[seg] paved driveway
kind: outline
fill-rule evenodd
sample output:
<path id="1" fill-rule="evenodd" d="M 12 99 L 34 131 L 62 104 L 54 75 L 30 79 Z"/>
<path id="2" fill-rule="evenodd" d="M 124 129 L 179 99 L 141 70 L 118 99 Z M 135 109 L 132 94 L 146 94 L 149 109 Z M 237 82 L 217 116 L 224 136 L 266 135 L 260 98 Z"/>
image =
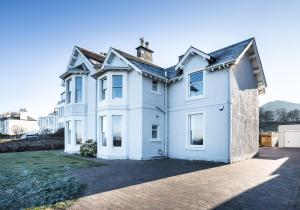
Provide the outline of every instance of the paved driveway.
<path id="1" fill-rule="evenodd" d="M 257 210 L 262 209 L 300 209 L 300 149 L 293 149 L 263 148 L 260 152 L 260 157 L 228 165 L 207 162 L 171 160 L 145 161 L 107 161 L 107 166 L 88 169 L 87 171 L 80 171 L 76 174 L 83 182 L 87 184 L 86 196 L 79 199 L 70 209 L 185 209 L 253 209 Z"/>

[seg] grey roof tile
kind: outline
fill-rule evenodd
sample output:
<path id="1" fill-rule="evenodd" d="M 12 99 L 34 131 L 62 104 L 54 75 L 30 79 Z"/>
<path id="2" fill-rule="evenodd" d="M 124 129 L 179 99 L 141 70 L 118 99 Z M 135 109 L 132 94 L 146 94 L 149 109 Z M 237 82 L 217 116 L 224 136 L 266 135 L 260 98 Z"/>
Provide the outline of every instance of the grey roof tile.
<path id="1" fill-rule="evenodd" d="M 216 60 L 209 65 L 207 67 L 218 65 L 234 60 L 236 60 L 238 57 L 244 50 L 254 38 L 250 38 L 250 39 L 245 40 L 235 44 L 229 46 L 218 50 L 210 53 L 208 54 Z"/>

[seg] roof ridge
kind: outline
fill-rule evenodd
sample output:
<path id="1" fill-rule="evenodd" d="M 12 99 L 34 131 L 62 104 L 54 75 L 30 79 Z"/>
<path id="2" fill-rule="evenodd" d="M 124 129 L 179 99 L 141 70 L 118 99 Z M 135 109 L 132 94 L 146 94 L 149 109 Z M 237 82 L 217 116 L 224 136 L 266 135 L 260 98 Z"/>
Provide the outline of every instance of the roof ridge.
<path id="1" fill-rule="evenodd" d="M 80 50 L 86 51 L 90 53 L 97 54 L 95 55 L 102 56 L 104 59 L 105 57 L 105 56 L 99 53 L 94 52 L 86 49 L 78 46 L 76 44 L 75 47 L 76 47 Z"/>
<path id="2" fill-rule="evenodd" d="M 165 68 L 162 67 L 157 65 L 150 62 L 146 61 L 142 59 L 132 55 L 128 53 L 118 49 L 112 47 L 112 49 L 113 49 L 120 52 L 128 55 L 132 57 L 138 61 L 139 62 L 145 63 L 146 64 L 151 65 L 155 67 L 157 67 L 163 69 Z M 126 58 L 129 59 L 131 58 Z"/>
<path id="3" fill-rule="evenodd" d="M 207 54 L 209 54 L 209 55 L 217 52 L 223 50 L 227 48 L 230 48 L 231 47 L 239 44 L 250 40 L 254 40 L 256 38 L 252 37 L 244 40 L 230 45 L 219 49 L 211 52 Z"/>

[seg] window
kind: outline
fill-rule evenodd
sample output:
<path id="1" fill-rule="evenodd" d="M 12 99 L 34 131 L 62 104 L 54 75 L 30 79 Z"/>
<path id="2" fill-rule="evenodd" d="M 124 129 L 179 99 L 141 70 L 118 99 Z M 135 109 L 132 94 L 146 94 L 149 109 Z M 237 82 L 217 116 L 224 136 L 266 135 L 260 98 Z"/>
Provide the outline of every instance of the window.
<path id="1" fill-rule="evenodd" d="M 204 90 L 203 83 L 203 71 L 198 71 L 200 72 L 196 72 L 189 75 L 189 97 L 200 96 L 204 94 L 203 88 Z"/>
<path id="2" fill-rule="evenodd" d="M 68 144 L 71 144 L 71 126 L 70 128 L 71 124 L 70 126 L 70 121 L 66 121 L 66 128 L 67 140 Z"/>
<path id="3" fill-rule="evenodd" d="M 102 78 L 100 81 L 100 100 L 105 100 L 106 96 L 107 84 L 107 78 L 105 77 L 106 78 Z"/>
<path id="4" fill-rule="evenodd" d="M 75 136 L 76 144 L 81 144 L 82 142 L 82 121 L 78 120 L 75 120 Z"/>
<path id="5" fill-rule="evenodd" d="M 82 101 L 82 77 L 76 77 L 75 80 L 75 103 L 81 103 Z"/>
<path id="6" fill-rule="evenodd" d="M 152 83 L 152 91 L 154 92 L 158 92 L 158 82 L 153 80 Z"/>
<path id="7" fill-rule="evenodd" d="M 112 130 L 113 142 L 113 146 L 116 147 L 121 147 L 122 145 L 122 141 L 121 128 L 121 124 L 122 116 L 114 115 L 112 117 Z"/>
<path id="8" fill-rule="evenodd" d="M 73 80 L 69 79 L 66 81 L 66 102 L 67 104 L 71 103 L 71 81 Z"/>
<path id="9" fill-rule="evenodd" d="M 197 114 L 190 114 L 189 117 L 189 145 L 192 146 L 203 146 L 204 140 L 204 115 L 203 113 L 199 113 Z"/>
<path id="10" fill-rule="evenodd" d="M 106 136 L 107 130 L 107 120 L 106 116 L 100 116 L 100 134 L 101 142 L 102 146 L 107 146 L 107 140 Z"/>
<path id="11" fill-rule="evenodd" d="M 113 75 L 112 78 L 113 81 L 111 82 L 113 83 L 112 86 L 112 97 L 113 99 L 118 98 L 122 98 L 122 80 L 123 76 L 121 75 Z"/>
<path id="12" fill-rule="evenodd" d="M 158 134 L 159 126 L 157 125 L 152 125 L 152 139 L 158 139 Z"/>

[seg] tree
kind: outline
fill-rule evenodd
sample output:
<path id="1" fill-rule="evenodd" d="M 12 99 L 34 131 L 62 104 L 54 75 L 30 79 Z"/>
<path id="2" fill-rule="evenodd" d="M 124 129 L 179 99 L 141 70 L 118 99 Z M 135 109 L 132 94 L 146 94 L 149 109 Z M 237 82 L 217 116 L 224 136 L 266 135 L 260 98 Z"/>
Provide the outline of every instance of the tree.
<path id="1" fill-rule="evenodd" d="M 26 130 L 23 126 L 17 125 L 13 125 L 11 129 L 12 129 L 12 131 L 14 134 L 15 135 L 18 137 L 19 137 L 23 134 L 24 134 Z"/>
<path id="2" fill-rule="evenodd" d="M 287 113 L 287 117 L 288 121 L 299 121 L 300 119 L 300 110 L 296 109 L 294 110 L 292 110 Z"/>
<path id="3" fill-rule="evenodd" d="M 286 109 L 282 108 L 281 109 L 277 109 L 276 111 L 277 117 L 278 115 L 277 121 L 282 122 L 287 122 L 288 120 L 287 113 Z"/>
<path id="4" fill-rule="evenodd" d="M 265 114 L 264 116 L 265 113 L 263 108 L 259 108 L 259 121 L 261 122 L 265 122 Z"/>
<path id="5" fill-rule="evenodd" d="M 259 110 L 259 118 L 260 122 L 267 122 L 274 121 L 274 112 L 269 110 L 268 111 L 264 111 L 263 107 L 262 109 L 261 107 Z"/>
<path id="6" fill-rule="evenodd" d="M 265 122 L 275 121 L 274 120 L 274 112 L 269 110 L 264 112 L 264 116 Z"/>

